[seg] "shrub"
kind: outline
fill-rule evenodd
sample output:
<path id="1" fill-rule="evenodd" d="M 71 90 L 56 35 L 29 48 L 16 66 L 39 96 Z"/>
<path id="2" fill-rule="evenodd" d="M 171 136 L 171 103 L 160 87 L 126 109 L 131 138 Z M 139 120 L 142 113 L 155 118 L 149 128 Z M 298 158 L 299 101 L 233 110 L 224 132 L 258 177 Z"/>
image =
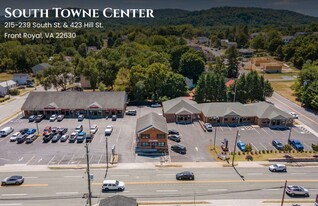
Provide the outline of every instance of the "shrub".
<path id="1" fill-rule="evenodd" d="M 262 153 L 265 154 L 265 150 L 262 150 Z"/>
<path id="2" fill-rule="evenodd" d="M 288 144 L 284 145 L 283 151 L 285 152 L 289 152 L 292 151 L 292 147 Z"/>
<path id="3" fill-rule="evenodd" d="M 253 161 L 253 157 L 250 155 L 248 155 L 244 158 L 248 161 Z"/>
<path id="4" fill-rule="evenodd" d="M 238 152 L 238 155 L 241 155 L 241 152 Z"/>
<path id="5" fill-rule="evenodd" d="M 9 89 L 9 94 L 15 96 L 20 94 L 20 91 L 17 89 L 11 89 L 10 91 Z"/>
<path id="6" fill-rule="evenodd" d="M 266 153 L 269 154 L 271 152 L 268 150 L 266 150 Z"/>
<path id="7" fill-rule="evenodd" d="M 313 151 L 314 151 L 318 152 L 318 144 L 312 144 L 312 147 Z"/>
<path id="8" fill-rule="evenodd" d="M 246 147 L 246 152 L 251 152 L 252 151 L 252 147 L 251 144 L 247 144 Z"/>
<path id="9" fill-rule="evenodd" d="M 277 153 L 277 150 L 275 150 L 274 153 Z"/>
<path id="10" fill-rule="evenodd" d="M 252 150 L 250 154 L 253 155 L 254 153 Z M 255 153 L 256 153 L 256 152 L 255 151 Z"/>
<path id="11" fill-rule="evenodd" d="M 245 152 L 242 152 L 242 155 L 245 155 Z"/>
<path id="12" fill-rule="evenodd" d="M 273 153 L 273 150 L 270 150 L 270 153 Z"/>
<path id="13" fill-rule="evenodd" d="M 233 155 L 235 153 L 231 152 L 230 155 Z"/>

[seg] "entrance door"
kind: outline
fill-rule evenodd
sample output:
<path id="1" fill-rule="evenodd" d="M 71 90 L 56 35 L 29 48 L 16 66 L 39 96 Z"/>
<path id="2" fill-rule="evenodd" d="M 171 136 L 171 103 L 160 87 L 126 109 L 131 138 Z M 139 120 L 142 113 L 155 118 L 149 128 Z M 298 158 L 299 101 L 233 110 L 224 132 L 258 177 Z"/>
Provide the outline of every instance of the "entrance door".
<path id="1" fill-rule="evenodd" d="M 151 148 L 154 149 L 155 149 L 156 143 L 154 142 L 151 143 Z"/>

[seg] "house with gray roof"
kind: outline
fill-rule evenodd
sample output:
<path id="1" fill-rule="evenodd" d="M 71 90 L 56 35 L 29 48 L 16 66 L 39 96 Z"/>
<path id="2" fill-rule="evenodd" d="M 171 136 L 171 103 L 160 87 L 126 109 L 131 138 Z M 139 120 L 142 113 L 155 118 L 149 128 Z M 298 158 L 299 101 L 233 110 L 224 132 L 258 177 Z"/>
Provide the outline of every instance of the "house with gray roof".
<path id="1" fill-rule="evenodd" d="M 35 75 L 39 72 L 42 71 L 47 68 L 51 66 L 50 65 L 46 63 L 40 63 L 42 64 L 35 65 L 35 66 L 31 68 L 34 75 Z"/>
<path id="2" fill-rule="evenodd" d="M 76 117 L 80 114 L 82 114 L 86 117 L 96 118 L 100 118 L 113 115 L 123 116 L 126 109 L 127 100 L 127 96 L 125 92 L 76 92 L 71 91 L 67 92 L 58 92 L 52 91 L 36 92 L 34 91 L 29 94 L 22 107 L 23 115 L 28 116 L 32 114 L 43 114 L 47 117 L 53 114 L 62 114 L 68 117 Z"/>
<path id="3" fill-rule="evenodd" d="M 99 206 L 138 206 L 137 200 L 134 198 L 124 196 L 120 195 L 114 195 L 114 196 L 103 199 L 100 201 Z"/>
<path id="4" fill-rule="evenodd" d="M 161 115 L 157 114 L 158 113 L 151 112 L 137 119 L 136 128 L 136 154 L 152 154 L 163 155 L 167 153 L 168 151 L 167 137 L 168 133 L 166 118 Z"/>
<path id="5" fill-rule="evenodd" d="M 11 89 L 15 89 L 17 87 L 17 83 L 15 81 L 11 80 L 7 80 L 7 81 L 0 82 L 0 96 L 4 96 L 7 95 L 9 90 Z"/>
<path id="6" fill-rule="evenodd" d="M 176 98 L 162 103 L 164 116 L 166 117 L 168 122 L 176 122 L 180 121 L 179 115 L 189 115 L 189 118 L 187 119 L 187 123 L 192 123 L 193 120 L 200 120 L 207 123 L 218 124 L 253 124 L 261 126 L 276 127 L 283 127 L 292 126 L 293 122 L 293 117 L 289 114 L 279 109 L 273 105 L 267 102 L 260 102 L 249 104 L 244 104 L 237 102 L 216 102 L 197 104 L 196 102 L 182 98 Z M 180 120 L 184 121 L 184 118 Z"/>
<path id="7" fill-rule="evenodd" d="M 167 122 L 174 122 L 182 124 L 188 124 L 194 122 L 192 121 L 198 119 L 201 112 L 197 107 L 197 103 L 196 102 L 183 97 L 173 99 L 169 100 L 162 103 L 164 116 L 167 120 Z"/>

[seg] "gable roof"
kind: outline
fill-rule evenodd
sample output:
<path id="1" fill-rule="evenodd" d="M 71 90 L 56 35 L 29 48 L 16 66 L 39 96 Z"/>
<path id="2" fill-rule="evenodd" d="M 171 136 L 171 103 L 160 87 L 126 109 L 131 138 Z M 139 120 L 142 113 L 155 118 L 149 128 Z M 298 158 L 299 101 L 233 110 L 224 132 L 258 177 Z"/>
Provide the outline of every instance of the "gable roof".
<path id="1" fill-rule="evenodd" d="M 138 205 L 136 199 L 134 198 L 124 196 L 120 195 L 116 195 L 111 197 L 103 199 L 100 201 L 99 206 L 136 206 Z"/>
<path id="2" fill-rule="evenodd" d="M 113 109 L 122 110 L 125 108 L 125 104 L 127 100 L 126 92 L 75 92 L 77 91 L 61 92 L 48 91 L 36 92 L 34 91 L 29 94 L 22 107 L 22 110 L 42 110 L 48 106 L 54 107 L 62 109 L 72 109 L 70 110 L 82 109 L 84 110 L 93 105 L 98 106 L 102 109 Z"/>
<path id="3" fill-rule="evenodd" d="M 187 99 L 183 97 L 178 97 L 180 98 L 177 98 L 163 102 L 162 102 L 164 114 L 174 114 L 182 110 L 186 110 L 194 114 L 199 114 L 200 112 L 200 111 L 197 107 L 197 103 L 194 101 Z"/>
<path id="4" fill-rule="evenodd" d="M 37 65 L 36 64 L 33 68 L 32 66 L 32 72 L 35 74 L 39 73 L 38 72 L 43 70 L 49 67 L 50 67 L 50 65 L 46 63 L 42 63 Z"/>
<path id="5" fill-rule="evenodd" d="M 238 102 L 214 102 L 212 103 L 207 103 L 199 104 L 198 107 L 201 108 L 202 113 L 207 117 L 224 116 L 238 116 L 236 115 L 243 116 L 254 116 L 254 113 L 246 109 L 243 104 L 242 104 Z"/>
<path id="6" fill-rule="evenodd" d="M 152 112 L 151 112 L 137 119 L 136 130 L 136 132 L 137 134 L 146 130 L 150 128 L 155 128 L 167 134 L 168 134 L 168 130 L 166 120 L 166 118 L 156 113 Z"/>
<path id="7" fill-rule="evenodd" d="M 11 80 L 6 80 L 8 81 L 4 81 L 0 83 L 0 86 L 4 88 L 12 86 L 17 84 L 15 81 Z"/>
<path id="8" fill-rule="evenodd" d="M 245 107 L 255 113 L 255 116 L 259 117 L 257 118 L 272 119 L 280 119 L 284 118 L 291 119 L 292 117 L 291 115 L 279 109 L 271 104 L 267 102 L 256 102 L 258 103 L 254 103 L 245 105 Z"/>

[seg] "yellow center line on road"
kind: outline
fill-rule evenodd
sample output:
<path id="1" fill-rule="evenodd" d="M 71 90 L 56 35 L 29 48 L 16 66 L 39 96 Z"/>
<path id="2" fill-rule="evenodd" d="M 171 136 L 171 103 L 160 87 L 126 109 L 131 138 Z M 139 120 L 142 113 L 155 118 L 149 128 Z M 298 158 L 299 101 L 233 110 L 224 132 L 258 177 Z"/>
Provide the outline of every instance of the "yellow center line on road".
<path id="1" fill-rule="evenodd" d="M 147 185 L 154 184 L 195 184 L 214 183 L 245 183 L 243 182 L 250 183 L 264 183 L 268 182 L 269 183 L 282 182 L 282 183 L 286 181 L 284 180 L 244 180 L 246 181 L 240 180 L 202 180 L 198 181 L 162 181 L 144 182 L 125 182 L 126 185 L 141 185 L 146 184 Z M 288 182 L 300 183 L 307 182 L 313 183 L 316 182 L 318 183 L 318 180 L 288 180 Z M 92 185 L 102 185 L 102 183 L 92 183 Z"/>
<path id="2" fill-rule="evenodd" d="M 288 105 L 278 99 L 274 97 L 271 97 L 276 100 L 287 107 L 292 110 L 295 110 L 292 108 Z M 304 117 L 310 121 L 316 124 L 317 124 L 317 122 L 310 118 L 306 116 L 301 113 L 303 117 Z"/>
<path id="3" fill-rule="evenodd" d="M 10 187 L 46 187 L 49 185 L 47 184 L 24 184 L 20 185 L 10 185 L 0 186 L 0 188 L 3 187 L 1 188 Z"/>

